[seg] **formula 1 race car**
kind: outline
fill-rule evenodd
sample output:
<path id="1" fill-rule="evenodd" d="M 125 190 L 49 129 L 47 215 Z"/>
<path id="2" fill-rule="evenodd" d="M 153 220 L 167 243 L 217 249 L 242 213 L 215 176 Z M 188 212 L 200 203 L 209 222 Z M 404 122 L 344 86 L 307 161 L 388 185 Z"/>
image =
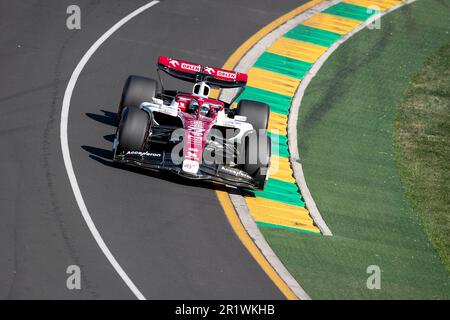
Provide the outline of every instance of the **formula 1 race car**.
<path id="1" fill-rule="evenodd" d="M 253 189 L 263 190 L 268 177 L 271 153 L 271 141 L 267 133 L 270 110 L 266 103 L 248 100 L 240 100 L 236 108 L 231 108 L 233 103 L 245 89 L 247 78 L 245 74 L 160 56 L 158 59 L 157 68 L 161 90 L 156 80 L 132 75 L 126 80 L 118 110 L 118 126 L 113 145 L 114 162 L 152 169 L 167 170 L 189 178 L 216 181 L 229 185 Z M 160 71 L 171 76 L 194 84 L 192 92 L 188 93 L 164 89 Z M 233 98 L 228 102 L 209 97 L 213 89 L 233 89 Z"/>

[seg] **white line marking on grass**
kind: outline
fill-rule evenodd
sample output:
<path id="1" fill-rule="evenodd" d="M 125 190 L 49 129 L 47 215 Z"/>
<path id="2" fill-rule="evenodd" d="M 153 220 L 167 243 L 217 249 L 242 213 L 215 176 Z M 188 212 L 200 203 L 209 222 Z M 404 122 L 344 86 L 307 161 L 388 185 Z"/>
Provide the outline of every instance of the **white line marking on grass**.
<path id="1" fill-rule="evenodd" d="M 67 173 L 76 201 L 83 217 L 90 231 L 98 245 L 110 263 L 133 293 L 139 300 L 145 300 L 144 296 L 125 272 L 115 258 L 103 240 L 90 215 L 80 190 L 73 168 L 69 150 L 67 130 L 70 104 L 73 91 L 77 81 L 83 69 L 91 57 L 102 44 L 116 31 L 129 21 L 146 10 L 159 3 L 159 1 L 152 1 L 137 9 L 122 19 L 114 25 L 106 32 L 92 45 L 79 62 L 72 74 L 65 91 L 62 107 L 60 127 L 60 138 L 63 157 L 64 162 Z"/>

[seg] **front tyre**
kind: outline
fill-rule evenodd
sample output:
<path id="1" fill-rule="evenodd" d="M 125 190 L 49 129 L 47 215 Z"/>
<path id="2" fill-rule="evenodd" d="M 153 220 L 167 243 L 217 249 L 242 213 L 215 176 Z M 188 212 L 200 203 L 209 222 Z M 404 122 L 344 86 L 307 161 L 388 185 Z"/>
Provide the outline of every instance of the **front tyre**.
<path id="1" fill-rule="evenodd" d="M 255 187 L 260 190 L 264 189 L 268 177 L 271 154 L 271 140 L 265 131 L 260 131 L 258 132 L 252 132 L 244 137 L 242 151 L 244 152 L 243 159 L 245 163 L 243 164 L 242 169 L 250 175 L 251 175 L 255 183 Z"/>
<path id="2" fill-rule="evenodd" d="M 133 108 L 126 107 L 123 111 L 118 131 L 118 141 L 117 152 L 119 153 L 123 151 L 143 151 L 145 146 L 148 135 L 150 123 L 150 118 L 148 113 L 140 109 L 131 107 Z"/>
<path id="3" fill-rule="evenodd" d="M 248 100 L 240 100 L 236 109 L 235 114 L 238 115 L 247 117 L 247 122 L 251 124 L 255 130 L 266 130 L 269 122 L 270 108 L 268 104 L 256 101 Z"/>
<path id="4" fill-rule="evenodd" d="M 138 108 L 144 102 L 152 102 L 152 100 L 156 95 L 158 88 L 157 80 L 152 79 L 148 78 L 134 75 L 130 75 L 127 79 L 124 86 L 122 93 L 121 99 L 118 110 L 117 117 L 117 123 L 119 123 L 122 112 L 125 107 L 134 108 Z"/>

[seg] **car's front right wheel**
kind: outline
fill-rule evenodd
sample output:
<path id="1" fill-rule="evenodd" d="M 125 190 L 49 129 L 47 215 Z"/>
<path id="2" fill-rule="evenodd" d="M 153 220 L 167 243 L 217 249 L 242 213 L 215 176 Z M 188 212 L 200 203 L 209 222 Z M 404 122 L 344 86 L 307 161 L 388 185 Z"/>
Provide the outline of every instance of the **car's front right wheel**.
<path id="1" fill-rule="evenodd" d="M 268 104 L 256 101 L 248 100 L 240 100 L 235 111 L 235 115 L 245 116 L 248 123 L 252 124 L 254 130 L 265 130 L 268 128 L 270 112 L 270 108 Z"/>
<path id="2" fill-rule="evenodd" d="M 271 154 L 271 140 L 265 131 L 253 131 L 244 137 L 241 150 L 243 153 L 240 157 L 244 162 L 242 169 L 250 175 L 254 180 L 256 188 L 260 190 L 264 189 L 268 177 Z"/>

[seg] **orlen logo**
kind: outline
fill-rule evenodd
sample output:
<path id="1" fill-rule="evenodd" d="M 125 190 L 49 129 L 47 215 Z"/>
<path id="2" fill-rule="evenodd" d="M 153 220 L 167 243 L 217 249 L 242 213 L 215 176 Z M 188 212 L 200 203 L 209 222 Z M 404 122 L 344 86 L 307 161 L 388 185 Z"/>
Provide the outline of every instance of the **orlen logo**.
<path id="1" fill-rule="evenodd" d="M 190 70 L 191 71 L 200 72 L 201 67 L 199 66 L 201 65 L 195 65 L 184 63 L 182 63 L 181 66 L 182 69 Z"/>
<path id="2" fill-rule="evenodd" d="M 215 71 L 214 69 L 210 67 L 206 67 L 204 70 L 204 72 L 209 74 L 212 75 L 213 75 Z"/>
<path id="3" fill-rule="evenodd" d="M 170 60 L 169 64 L 173 67 L 178 67 L 179 63 L 177 60 L 171 59 L 173 60 Z"/>
<path id="4" fill-rule="evenodd" d="M 217 76 L 218 76 L 231 79 L 236 79 L 236 73 L 232 72 L 220 71 L 221 70 L 217 71 Z"/>

